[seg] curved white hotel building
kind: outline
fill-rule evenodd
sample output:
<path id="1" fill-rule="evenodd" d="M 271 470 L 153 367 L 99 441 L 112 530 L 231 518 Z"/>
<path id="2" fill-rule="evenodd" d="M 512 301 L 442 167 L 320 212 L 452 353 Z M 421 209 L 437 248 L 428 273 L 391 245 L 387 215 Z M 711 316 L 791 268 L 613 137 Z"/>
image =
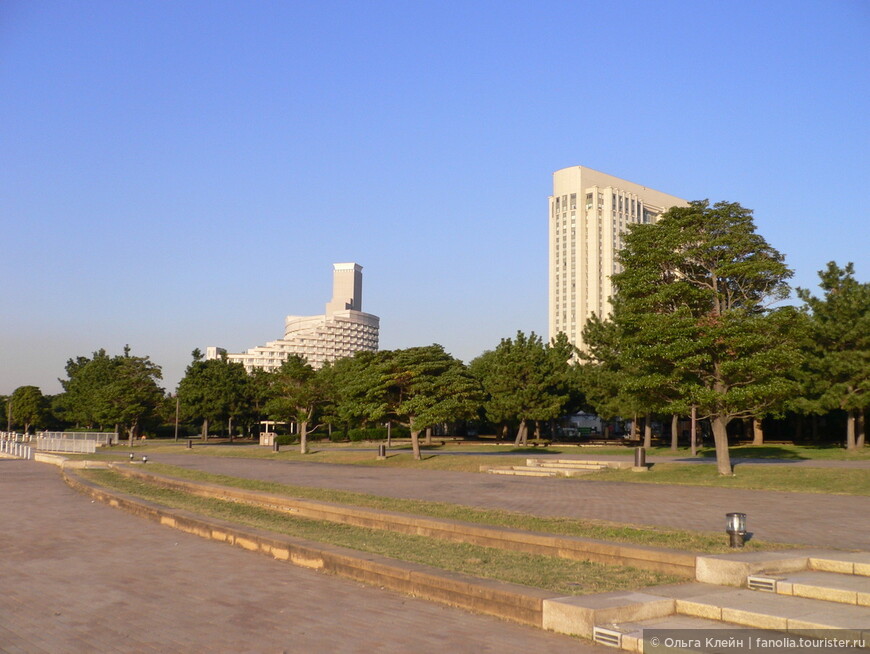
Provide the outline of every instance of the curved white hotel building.
<path id="1" fill-rule="evenodd" d="M 268 371 L 277 369 L 292 354 L 301 356 L 317 370 L 326 362 L 350 356 L 359 351 L 378 351 L 379 317 L 362 311 L 362 266 L 355 263 L 335 263 L 333 267 L 333 295 L 323 315 L 307 316 L 286 316 L 285 321 L 284 338 L 242 352 L 226 354 L 228 360 L 242 363 L 249 373 L 255 368 L 262 368 Z M 205 355 L 209 359 L 216 358 L 226 353 L 222 348 L 208 347 Z"/>
<path id="2" fill-rule="evenodd" d="M 553 195 L 549 197 L 549 338 L 563 331 L 577 347 L 583 349 L 582 331 L 587 320 L 593 313 L 605 319 L 610 312 L 609 300 L 613 291 L 610 276 L 621 270 L 615 256 L 623 245 L 623 236 L 629 224 L 654 222 L 670 207 L 688 205 L 683 199 L 581 166 L 575 166 L 556 171 L 553 175 Z"/>

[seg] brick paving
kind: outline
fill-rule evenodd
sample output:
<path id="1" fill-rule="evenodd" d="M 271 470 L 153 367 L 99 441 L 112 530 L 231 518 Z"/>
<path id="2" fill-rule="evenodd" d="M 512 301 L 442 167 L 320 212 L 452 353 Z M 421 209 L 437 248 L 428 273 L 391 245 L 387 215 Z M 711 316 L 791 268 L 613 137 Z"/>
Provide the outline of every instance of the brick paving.
<path id="1" fill-rule="evenodd" d="M 747 512 L 749 528 L 759 539 L 824 547 L 870 550 L 870 497 L 633 483 L 501 476 L 447 471 L 420 471 L 407 469 L 217 457 L 183 454 L 154 454 L 152 460 L 215 473 L 296 485 L 341 489 L 393 497 L 441 501 L 471 506 L 505 509 L 538 515 L 601 519 L 616 522 L 706 531 L 724 531 L 725 513 L 735 511 Z"/>
<path id="2" fill-rule="evenodd" d="M 133 653 L 161 652 L 368 653 L 446 652 L 555 653 L 612 652 L 586 642 L 461 611 L 296 567 L 157 525 L 93 501 L 65 486 L 54 466 L 23 461 L 0 460 L 0 653 L 53 654 L 106 652 Z"/>

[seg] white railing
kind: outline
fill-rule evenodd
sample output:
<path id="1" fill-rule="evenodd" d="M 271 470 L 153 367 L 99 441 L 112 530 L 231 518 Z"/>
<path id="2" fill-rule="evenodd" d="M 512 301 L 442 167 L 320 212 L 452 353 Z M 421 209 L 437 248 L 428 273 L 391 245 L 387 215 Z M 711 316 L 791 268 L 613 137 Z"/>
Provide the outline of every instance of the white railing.
<path id="1" fill-rule="evenodd" d="M 27 459 L 31 459 L 33 455 L 33 448 L 20 442 L 11 438 L 7 438 L 3 437 L 0 441 L 0 453 L 18 458 Z"/>
<path id="2" fill-rule="evenodd" d="M 41 438 L 81 440 L 89 440 L 94 441 L 99 445 L 114 445 L 118 443 L 118 433 L 114 432 L 53 432 L 43 431 L 36 435 Z"/>
<path id="3" fill-rule="evenodd" d="M 73 438 L 69 439 L 65 438 L 46 438 L 40 435 L 37 439 L 35 448 L 39 451 L 61 452 L 91 454 L 95 453 L 98 443 L 94 440 L 88 440 Z"/>

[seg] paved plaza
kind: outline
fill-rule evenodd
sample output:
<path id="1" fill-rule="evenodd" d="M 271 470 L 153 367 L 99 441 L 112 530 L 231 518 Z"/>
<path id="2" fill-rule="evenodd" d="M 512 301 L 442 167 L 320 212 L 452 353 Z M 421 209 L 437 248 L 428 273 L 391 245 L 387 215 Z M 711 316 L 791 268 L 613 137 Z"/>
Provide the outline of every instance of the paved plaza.
<path id="1" fill-rule="evenodd" d="M 155 524 L 91 500 L 67 487 L 55 466 L 25 461 L 1 459 L 0 470 L 0 653 L 14 654 L 221 652 L 284 653 L 462 653 L 467 652 L 576 654 L 613 651 L 583 641 L 420 600 L 304 569 Z"/>
<path id="2" fill-rule="evenodd" d="M 870 497 L 650 484 L 502 476 L 446 471 L 420 471 L 407 469 L 276 461 L 177 454 L 154 454 L 152 460 L 220 474 L 298 485 L 340 489 L 393 497 L 440 501 L 472 506 L 504 509 L 539 515 L 599 519 L 617 522 L 685 529 L 724 532 L 725 513 L 735 511 L 748 513 L 749 528 L 759 539 L 824 547 L 870 550 Z"/>

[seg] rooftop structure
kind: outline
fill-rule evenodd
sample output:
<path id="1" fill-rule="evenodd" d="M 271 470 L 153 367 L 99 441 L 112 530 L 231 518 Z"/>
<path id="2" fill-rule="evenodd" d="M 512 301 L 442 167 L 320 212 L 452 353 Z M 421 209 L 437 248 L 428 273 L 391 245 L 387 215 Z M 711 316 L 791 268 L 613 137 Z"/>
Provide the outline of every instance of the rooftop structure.
<path id="1" fill-rule="evenodd" d="M 206 359 L 218 358 L 226 353 L 227 360 L 241 362 L 249 373 L 255 368 L 261 368 L 268 371 L 275 370 L 291 355 L 300 355 L 316 369 L 322 367 L 324 363 L 352 355 L 359 351 L 378 351 L 379 317 L 362 311 L 362 266 L 355 263 L 335 263 L 333 267 L 333 297 L 326 305 L 324 315 L 300 316 L 288 315 L 285 319 L 285 325 L 283 338 L 249 349 L 243 353 L 229 353 L 218 347 L 207 347 Z"/>

